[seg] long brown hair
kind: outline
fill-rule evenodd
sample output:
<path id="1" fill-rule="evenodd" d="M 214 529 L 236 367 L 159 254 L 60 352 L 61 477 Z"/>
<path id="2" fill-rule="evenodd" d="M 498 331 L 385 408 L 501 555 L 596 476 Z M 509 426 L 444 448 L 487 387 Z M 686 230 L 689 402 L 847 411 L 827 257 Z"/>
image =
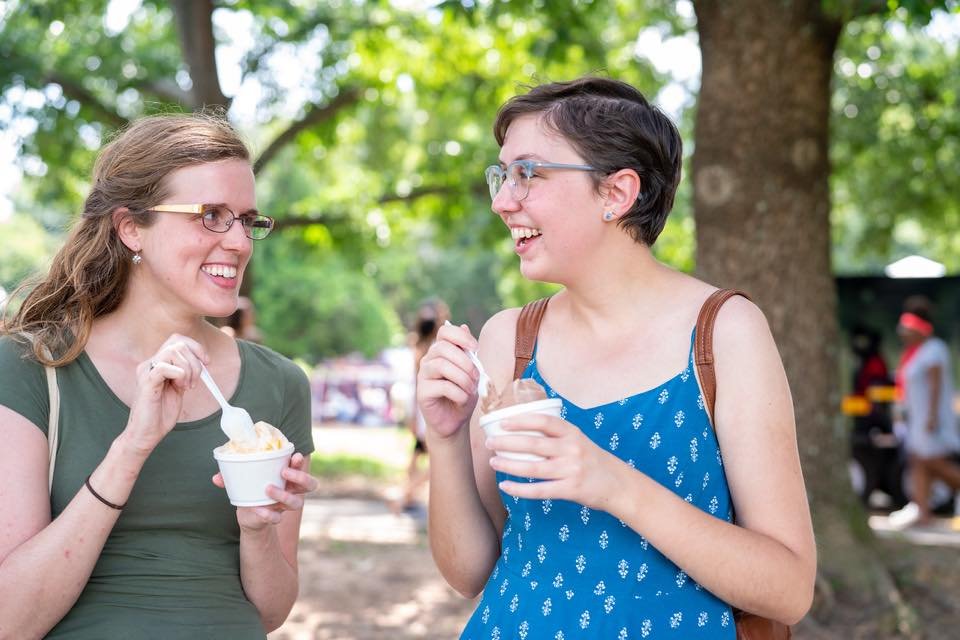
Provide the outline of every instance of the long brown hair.
<path id="1" fill-rule="evenodd" d="M 0 335 L 21 334 L 33 338 L 33 356 L 44 365 L 60 366 L 73 361 L 85 348 L 94 319 L 114 311 L 124 298 L 132 264 L 130 251 L 120 240 L 112 215 L 120 206 L 129 209 L 137 225 L 147 227 L 154 223 L 156 215 L 144 211 L 168 196 L 167 176 L 179 168 L 227 159 L 250 160 L 249 151 L 237 133 L 219 112 L 194 114 L 165 114 L 144 117 L 133 122 L 102 149 L 94 166 L 91 190 L 85 201 L 82 214 L 73 226 L 64 244 L 54 257 L 49 272 L 35 283 L 22 284 L 11 296 L 25 294 L 25 299 L 15 314 L 0 325 Z"/>

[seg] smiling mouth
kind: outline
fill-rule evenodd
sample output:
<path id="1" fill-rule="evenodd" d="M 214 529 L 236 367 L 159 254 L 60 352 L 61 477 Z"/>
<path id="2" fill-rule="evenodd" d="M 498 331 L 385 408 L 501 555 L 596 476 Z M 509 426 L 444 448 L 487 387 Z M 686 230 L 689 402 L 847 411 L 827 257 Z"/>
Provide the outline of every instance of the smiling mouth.
<path id="1" fill-rule="evenodd" d="M 220 277 L 228 279 L 236 279 L 238 269 L 234 266 L 222 265 L 205 265 L 200 268 L 203 272 L 215 277 Z"/>
<path id="2" fill-rule="evenodd" d="M 510 229 L 511 235 L 515 243 L 520 246 L 524 245 L 532 238 L 541 236 L 541 232 L 539 229 L 528 227 L 511 227 Z"/>

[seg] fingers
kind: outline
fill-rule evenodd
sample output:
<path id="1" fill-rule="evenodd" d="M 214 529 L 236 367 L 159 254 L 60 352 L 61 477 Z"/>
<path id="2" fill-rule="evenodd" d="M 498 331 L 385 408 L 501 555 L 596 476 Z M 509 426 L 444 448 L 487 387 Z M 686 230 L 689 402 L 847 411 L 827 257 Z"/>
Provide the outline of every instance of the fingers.
<path id="1" fill-rule="evenodd" d="M 172 334 L 164 343 L 154 356 L 138 368 L 139 372 L 147 374 L 147 380 L 155 383 L 169 380 L 183 390 L 194 387 L 198 381 L 202 367 L 210 360 L 205 350 L 196 340 L 177 334 Z"/>
<path id="2" fill-rule="evenodd" d="M 462 350 L 475 351 L 479 348 L 479 343 L 471 333 L 468 326 L 464 324 L 457 326 L 452 324 L 447 321 L 439 329 L 437 335 L 437 342 L 446 342 L 452 344 Z"/>
<path id="3" fill-rule="evenodd" d="M 149 361 L 140 364 L 137 371 L 145 382 L 155 387 L 161 386 L 168 380 L 176 384 L 181 388 L 187 388 L 187 383 L 188 373 L 181 367 L 162 361 Z"/>
<path id="4" fill-rule="evenodd" d="M 307 472 L 298 469 L 291 466 L 286 468 L 281 471 L 281 476 L 286 482 L 286 490 L 290 492 L 300 494 L 309 493 L 316 490 L 319 485 L 319 481 Z"/>
<path id="5" fill-rule="evenodd" d="M 533 499 L 556 498 L 561 492 L 559 489 L 560 481 L 554 480 L 548 480 L 540 482 L 520 482 L 508 480 L 504 480 L 499 483 L 499 488 L 509 495 L 515 496 L 521 498 Z"/>
<path id="6" fill-rule="evenodd" d="M 485 442 L 485 446 L 492 451 L 500 452 L 501 451 L 532 454 L 547 458 L 557 457 L 561 452 L 563 445 L 555 438 L 546 438 L 534 432 L 512 435 L 501 435 L 488 438 Z"/>
<path id="7" fill-rule="evenodd" d="M 565 435 L 573 426 L 564 420 L 551 415 L 534 413 L 528 413 L 515 416 L 505 419 L 500 422 L 500 426 L 506 431 L 527 430 L 532 430 L 537 431 L 549 436 L 558 437 Z"/>
<path id="8" fill-rule="evenodd" d="M 279 524 L 282 519 L 282 511 L 280 511 L 270 507 L 253 507 L 252 510 L 260 519 L 262 521 L 269 524 Z"/>
<path id="9" fill-rule="evenodd" d="M 268 485 L 266 489 L 266 494 L 272 499 L 277 501 L 277 505 L 273 505 L 273 510 L 276 511 L 278 507 L 287 510 L 297 510 L 302 509 L 304 503 L 304 499 L 301 494 L 282 489 L 273 485 Z"/>
<path id="10" fill-rule="evenodd" d="M 432 381 L 422 382 L 418 385 L 417 396 L 418 394 L 418 403 L 422 406 L 428 405 L 431 401 L 442 398 L 447 399 L 459 406 L 466 405 L 470 400 L 471 396 L 471 392 L 447 380 L 430 380 Z"/>
<path id="11" fill-rule="evenodd" d="M 221 474 L 217 473 L 211 479 L 214 484 L 221 489 L 226 488 Z"/>
<path id="12" fill-rule="evenodd" d="M 431 346 L 420 365 L 420 380 L 439 379 L 448 379 L 465 388 L 476 387 L 479 374 L 466 352 L 451 343 L 438 341 Z"/>

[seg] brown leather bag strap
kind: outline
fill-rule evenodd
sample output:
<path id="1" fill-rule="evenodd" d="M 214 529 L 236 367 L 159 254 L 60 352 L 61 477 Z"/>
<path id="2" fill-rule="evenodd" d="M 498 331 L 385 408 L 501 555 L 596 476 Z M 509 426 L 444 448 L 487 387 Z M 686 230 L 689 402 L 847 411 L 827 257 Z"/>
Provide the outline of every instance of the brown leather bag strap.
<path id="1" fill-rule="evenodd" d="M 716 391 L 716 376 L 714 367 L 713 348 L 713 331 L 715 320 L 721 306 L 730 298 L 738 295 L 750 300 L 749 296 L 742 291 L 731 289 L 719 289 L 709 296 L 701 308 L 697 322 L 695 336 L 695 363 L 705 406 L 709 417 L 712 423 Z"/>
<path id="2" fill-rule="evenodd" d="M 515 366 L 513 379 L 519 379 L 528 365 L 532 358 L 540 325 L 550 299 L 547 297 L 529 302 L 522 308 L 517 321 L 515 345 Z"/>

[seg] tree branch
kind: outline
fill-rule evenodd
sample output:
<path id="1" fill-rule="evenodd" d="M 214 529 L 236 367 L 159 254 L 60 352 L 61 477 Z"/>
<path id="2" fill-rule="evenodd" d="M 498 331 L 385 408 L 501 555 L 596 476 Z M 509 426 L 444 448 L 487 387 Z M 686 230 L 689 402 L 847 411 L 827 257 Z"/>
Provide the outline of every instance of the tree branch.
<path id="1" fill-rule="evenodd" d="M 379 198 L 378 201 L 381 205 L 392 202 L 406 202 L 414 200 L 427 195 L 441 194 L 449 194 L 454 190 L 450 187 L 446 186 L 435 186 L 431 187 L 426 187 L 412 190 L 409 194 L 401 196 L 397 194 L 385 195 Z"/>
<path id="2" fill-rule="evenodd" d="M 254 163 L 254 174 L 258 174 L 267 163 L 286 145 L 293 141 L 301 132 L 322 122 L 332 117 L 341 109 L 357 102 L 361 96 L 358 88 L 350 88 L 343 91 L 323 107 L 312 105 L 302 119 L 293 123 L 272 141 Z"/>
<path id="3" fill-rule="evenodd" d="M 188 92 L 183 90 L 174 82 L 168 79 L 159 79 L 145 82 L 137 88 L 143 93 L 148 93 L 165 102 L 184 105 L 192 109 L 194 101 L 192 95 Z"/>
<path id="4" fill-rule="evenodd" d="M 282 228 L 304 227 L 315 224 L 328 224 L 332 222 L 346 220 L 347 216 L 343 214 L 332 215 L 328 214 L 317 214 L 305 217 L 297 217 L 277 220 L 277 227 Z M 453 189 L 447 186 L 433 186 L 414 190 L 406 196 L 401 196 L 394 194 L 381 196 L 377 202 L 381 204 L 400 201 L 409 202 L 428 195 L 452 193 Z"/>
<path id="5" fill-rule="evenodd" d="M 76 81 L 51 70 L 44 79 L 45 83 L 53 83 L 58 85 L 62 88 L 64 95 L 79 102 L 99 114 L 102 120 L 117 128 L 122 128 L 130 122 L 120 115 L 113 109 L 102 102 L 90 91 Z"/>

